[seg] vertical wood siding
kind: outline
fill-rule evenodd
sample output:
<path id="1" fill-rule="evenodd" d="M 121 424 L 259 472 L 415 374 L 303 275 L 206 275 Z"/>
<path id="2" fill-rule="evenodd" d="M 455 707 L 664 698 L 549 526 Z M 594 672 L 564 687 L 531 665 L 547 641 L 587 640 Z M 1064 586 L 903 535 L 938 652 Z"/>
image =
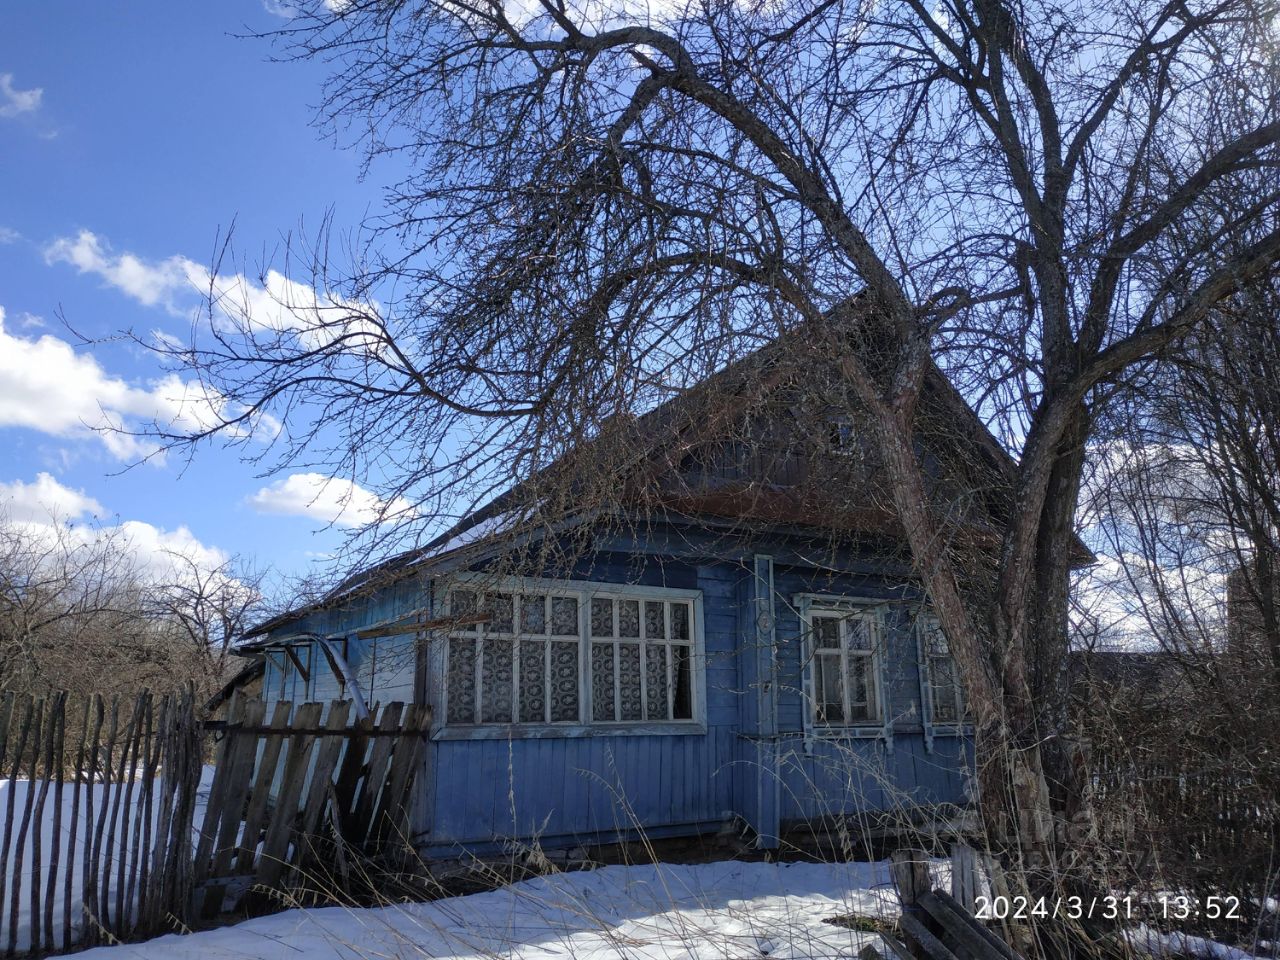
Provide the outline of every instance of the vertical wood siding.
<path id="1" fill-rule="evenodd" d="M 757 649 L 758 569 L 750 552 L 731 560 L 663 560 L 647 555 L 665 535 L 656 530 L 653 541 L 622 544 L 618 552 L 600 554 L 563 575 L 575 579 L 701 590 L 704 622 L 706 733 L 487 739 L 440 739 L 428 744 L 420 841 L 429 855 L 482 850 L 539 839 L 545 844 L 607 839 L 644 830 L 653 836 L 710 829 L 737 815 L 763 831 L 776 823 L 890 808 L 900 803 L 964 802 L 965 769 L 973 762 L 968 738 L 937 736 L 927 751 L 921 725 L 920 685 L 909 604 L 918 598 L 906 587 L 870 573 L 830 574 L 778 561 L 773 564 L 774 652 Z M 892 749 L 881 739 L 805 740 L 801 623 L 792 599 L 802 592 L 889 601 L 886 630 L 889 647 L 888 706 L 893 718 Z M 427 592 L 420 582 L 411 580 L 344 608 L 313 614 L 286 632 L 344 633 L 427 605 Z M 415 687 L 413 639 L 406 635 L 373 652 L 353 651 L 352 662 L 371 702 L 408 698 Z M 338 696 L 339 684 L 317 651 L 308 695 L 315 700 Z M 763 730 L 758 684 L 774 679 L 776 716 Z M 875 565 L 850 556 L 850 567 L 865 569 Z M 795 556 L 786 544 L 778 544 L 780 556 Z"/>

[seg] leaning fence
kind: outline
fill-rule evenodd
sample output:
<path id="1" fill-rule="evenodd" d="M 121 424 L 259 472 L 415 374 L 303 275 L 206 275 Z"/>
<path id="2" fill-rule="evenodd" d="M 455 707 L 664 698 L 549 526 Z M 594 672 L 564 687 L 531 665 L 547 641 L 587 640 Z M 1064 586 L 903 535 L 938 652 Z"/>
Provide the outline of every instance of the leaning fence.
<path id="1" fill-rule="evenodd" d="M 0 697 L 0 955 L 47 954 L 197 927 L 256 896 L 276 896 L 320 885 L 338 889 L 349 866 L 406 846 L 410 800 L 430 716 L 426 708 L 390 703 L 365 720 L 348 722 L 348 703 L 274 703 L 269 721 L 260 700 L 234 701 L 224 723 L 202 724 L 192 695 L 69 698 L 65 692 L 39 697 L 4 692 Z"/>

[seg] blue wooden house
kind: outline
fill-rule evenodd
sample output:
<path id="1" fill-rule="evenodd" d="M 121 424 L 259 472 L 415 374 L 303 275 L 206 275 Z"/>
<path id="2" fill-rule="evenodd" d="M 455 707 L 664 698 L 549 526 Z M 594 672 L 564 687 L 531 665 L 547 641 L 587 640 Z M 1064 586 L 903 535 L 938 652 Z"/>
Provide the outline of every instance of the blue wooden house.
<path id="1" fill-rule="evenodd" d="M 776 344 L 712 377 L 715 390 L 698 388 L 618 428 L 619 448 L 632 451 L 628 477 L 611 503 L 576 504 L 571 494 L 549 521 L 543 484 L 533 498 L 524 485 L 476 512 L 433 543 L 354 576 L 325 600 L 258 626 L 244 648 L 266 660 L 263 688 L 267 699 L 427 702 L 434 715 L 413 827 L 415 842 L 427 858 L 492 854 L 534 840 L 547 850 L 636 838 L 694 836 L 736 827 L 768 849 L 792 828 L 910 807 L 931 809 L 966 804 L 973 757 L 972 734 L 955 668 L 889 513 L 879 508 L 874 450 L 841 405 L 795 392 L 798 374 Z M 922 407 L 919 449 L 939 490 L 960 491 L 973 511 L 958 527 L 974 537 L 989 536 L 1008 460 L 944 377 L 933 371 Z M 570 479 L 591 472 L 590 458 L 560 465 Z"/>

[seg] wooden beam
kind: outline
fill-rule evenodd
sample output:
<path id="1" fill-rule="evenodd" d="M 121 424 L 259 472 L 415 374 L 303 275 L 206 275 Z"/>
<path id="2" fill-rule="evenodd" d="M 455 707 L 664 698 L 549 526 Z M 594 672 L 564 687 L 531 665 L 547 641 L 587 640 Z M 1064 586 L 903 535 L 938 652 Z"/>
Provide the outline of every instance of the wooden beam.
<path id="1" fill-rule="evenodd" d="M 1022 960 L 1019 954 L 1008 944 L 986 926 L 970 916 L 968 919 L 973 930 L 1004 960 Z M 960 917 L 966 920 L 966 911 L 955 899 L 942 890 L 935 890 L 930 895 L 933 901 Z M 927 901 L 921 904 L 929 909 Z M 929 912 L 935 915 L 933 909 Z"/>
<path id="2" fill-rule="evenodd" d="M 384 626 L 355 631 L 355 636 L 361 639 L 369 639 L 460 627 L 489 622 L 493 617 L 489 614 L 471 614 L 460 616 Z"/>
<path id="3" fill-rule="evenodd" d="M 961 915 L 942 903 L 938 897 L 931 893 L 921 897 L 919 903 L 941 926 L 947 934 L 978 960 L 1005 960 L 1002 954 L 976 929 L 977 921 L 972 918 Z"/>
<path id="4" fill-rule="evenodd" d="M 931 960 L 958 960 L 955 954 L 925 926 L 924 922 L 911 910 L 904 909 L 899 921 L 900 928 L 910 939 L 914 941 Z"/>
<path id="5" fill-rule="evenodd" d="M 302 663 L 294 649 L 294 645 L 288 645 L 284 647 L 285 652 L 297 671 L 303 678 L 305 683 L 310 683 L 310 672 Z"/>

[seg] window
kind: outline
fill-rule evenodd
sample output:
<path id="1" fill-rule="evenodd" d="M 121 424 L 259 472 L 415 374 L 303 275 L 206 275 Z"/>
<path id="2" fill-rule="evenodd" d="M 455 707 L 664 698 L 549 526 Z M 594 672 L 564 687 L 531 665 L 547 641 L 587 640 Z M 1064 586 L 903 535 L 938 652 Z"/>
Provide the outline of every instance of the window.
<path id="1" fill-rule="evenodd" d="M 814 726 L 830 726 L 881 725 L 883 713 L 879 682 L 880 626 L 875 610 L 811 607 L 807 617 L 810 637 L 811 701 L 811 719 Z"/>
<path id="2" fill-rule="evenodd" d="M 449 617 L 458 623 L 448 634 L 445 669 L 445 724 L 455 726 L 498 725 L 614 724 L 693 721 L 693 600 L 670 599 L 654 593 L 605 593 L 588 584 L 578 588 L 559 584 L 536 590 L 478 590 L 465 586 L 452 588 L 448 596 Z"/>
<path id="3" fill-rule="evenodd" d="M 926 615 L 919 619 L 921 658 L 925 693 L 931 723 L 941 725 L 956 725 L 965 722 L 967 710 L 955 662 L 946 637 L 935 618 Z"/>
<path id="4" fill-rule="evenodd" d="M 690 602 L 623 598 L 592 597 L 590 615 L 592 719 L 597 722 L 692 720 L 691 683 L 692 642 Z"/>
<path id="5" fill-rule="evenodd" d="M 855 456 L 861 453 L 859 436 L 852 418 L 846 415 L 837 415 L 829 418 L 827 422 L 828 432 L 828 445 L 831 452 L 848 456 Z"/>

